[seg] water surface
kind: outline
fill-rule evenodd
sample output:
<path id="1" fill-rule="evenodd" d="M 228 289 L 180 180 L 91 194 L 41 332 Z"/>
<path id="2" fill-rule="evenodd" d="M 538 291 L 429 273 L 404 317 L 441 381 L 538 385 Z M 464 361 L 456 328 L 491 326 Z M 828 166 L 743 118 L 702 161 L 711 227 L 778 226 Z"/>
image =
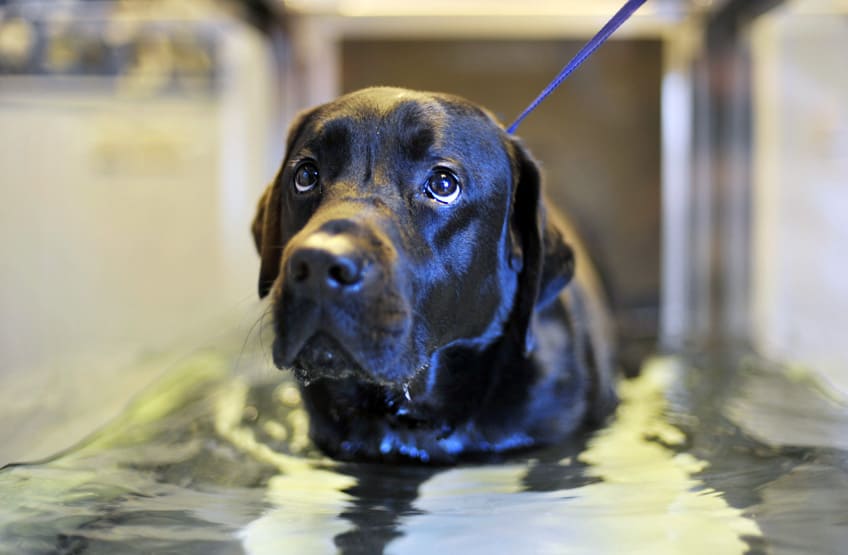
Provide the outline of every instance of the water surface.
<path id="1" fill-rule="evenodd" d="M 844 399 L 821 387 L 803 371 L 774 367 L 736 356 L 654 358 L 646 364 L 641 377 L 621 383 L 622 405 L 608 426 L 565 445 L 452 468 L 338 463 L 322 457 L 307 440 L 307 420 L 296 388 L 286 374 L 268 371 L 265 357 L 212 351 L 191 357 L 135 401 L 121 417 L 77 447 L 43 462 L 8 466 L 0 474 L 0 552 L 27 554 L 175 553 L 188 554 L 431 553 L 434 547 L 445 553 L 844 553 L 848 546 L 848 406 Z"/>

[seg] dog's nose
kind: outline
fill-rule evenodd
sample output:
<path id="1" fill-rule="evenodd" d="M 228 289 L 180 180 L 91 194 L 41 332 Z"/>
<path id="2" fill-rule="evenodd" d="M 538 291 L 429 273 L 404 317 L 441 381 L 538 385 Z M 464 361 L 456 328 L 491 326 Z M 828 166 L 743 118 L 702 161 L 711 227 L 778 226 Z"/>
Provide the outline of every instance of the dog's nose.
<path id="1" fill-rule="evenodd" d="M 332 235 L 324 233 L 318 233 L 309 237 L 290 254 L 288 269 L 288 281 L 298 292 L 317 294 L 323 292 L 351 290 L 363 280 L 365 261 L 361 251 L 350 237 L 343 235 Z"/>

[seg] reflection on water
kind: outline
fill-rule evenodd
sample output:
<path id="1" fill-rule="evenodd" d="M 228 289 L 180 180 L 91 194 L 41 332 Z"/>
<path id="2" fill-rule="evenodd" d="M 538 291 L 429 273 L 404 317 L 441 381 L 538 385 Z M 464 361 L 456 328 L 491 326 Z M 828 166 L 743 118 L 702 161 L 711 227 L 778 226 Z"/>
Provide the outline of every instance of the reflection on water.
<path id="1" fill-rule="evenodd" d="M 848 542 L 848 455 L 843 449 L 848 419 L 847 405 L 798 375 L 731 360 L 683 364 L 679 359 L 657 358 L 647 363 L 641 377 L 621 384 L 622 404 L 610 426 L 570 444 L 509 457 L 492 463 L 446 468 L 337 463 L 320 456 L 306 439 L 307 422 L 296 388 L 281 375 L 266 373 L 261 380 L 232 375 L 230 359 L 212 352 L 194 357 L 138 400 L 124 416 L 76 448 L 41 463 L 7 467 L 0 476 L 0 552 L 19 553 L 430 553 L 435 545 L 444 552 L 503 553 L 839 553 Z"/>

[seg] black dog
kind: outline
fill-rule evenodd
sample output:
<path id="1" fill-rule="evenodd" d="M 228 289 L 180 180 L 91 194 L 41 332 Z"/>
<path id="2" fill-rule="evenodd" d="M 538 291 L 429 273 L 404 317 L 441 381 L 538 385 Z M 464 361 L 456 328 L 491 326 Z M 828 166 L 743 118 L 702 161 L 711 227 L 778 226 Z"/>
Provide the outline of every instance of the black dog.
<path id="1" fill-rule="evenodd" d="M 402 460 L 448 463 L 461 456 L 503 452 L 562 440 L 583 425 L 602 421 L 615 405 L 604 309 L 593 289 L 588 265 L 570 233 L 568 246 L 541 204 L 539 169 L 523 147 L 484 110 L 459 97 L 389 88 L 374 88 L 356 92 L 301 114 L 289 132 L 286 157 L 277 176 L 261 198 L 252 231 L 261 257 L 259 295 L 271 293 L 276 336 L 272 353 L 277 367 L 293 369 L 300 384 L 314 442 L 330 455 L 343 459 Z"/>

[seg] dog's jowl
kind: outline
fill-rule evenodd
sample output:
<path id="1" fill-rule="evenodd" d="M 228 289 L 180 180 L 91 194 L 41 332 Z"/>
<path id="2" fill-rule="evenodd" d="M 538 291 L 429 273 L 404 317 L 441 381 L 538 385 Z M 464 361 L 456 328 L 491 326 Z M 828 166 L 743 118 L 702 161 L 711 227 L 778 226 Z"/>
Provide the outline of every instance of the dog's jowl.
<path id="1" fill-rule="evenodd" d="M 355 92 L 301 114 L 290 129 L 285 158 L 276 178 L 261 198 L 252 231 L 261 257 L 259 294 L 271 298 L 275 331 L 273 356 L 276 366 L 295 372 L 310 419 L 310 436 L 321 449 L 337 458 L 449 463 L 468 455 L 482 455 L 558 442 L 584 426 L 603 420 L 615 405 L 606 314 L 593 282 L 591 267 L 573 233 L 542 206 L 539 168 L 518 140 L 507 134 L 487 111 L 459 97 L 390 88 L 376 88 Z"/>

